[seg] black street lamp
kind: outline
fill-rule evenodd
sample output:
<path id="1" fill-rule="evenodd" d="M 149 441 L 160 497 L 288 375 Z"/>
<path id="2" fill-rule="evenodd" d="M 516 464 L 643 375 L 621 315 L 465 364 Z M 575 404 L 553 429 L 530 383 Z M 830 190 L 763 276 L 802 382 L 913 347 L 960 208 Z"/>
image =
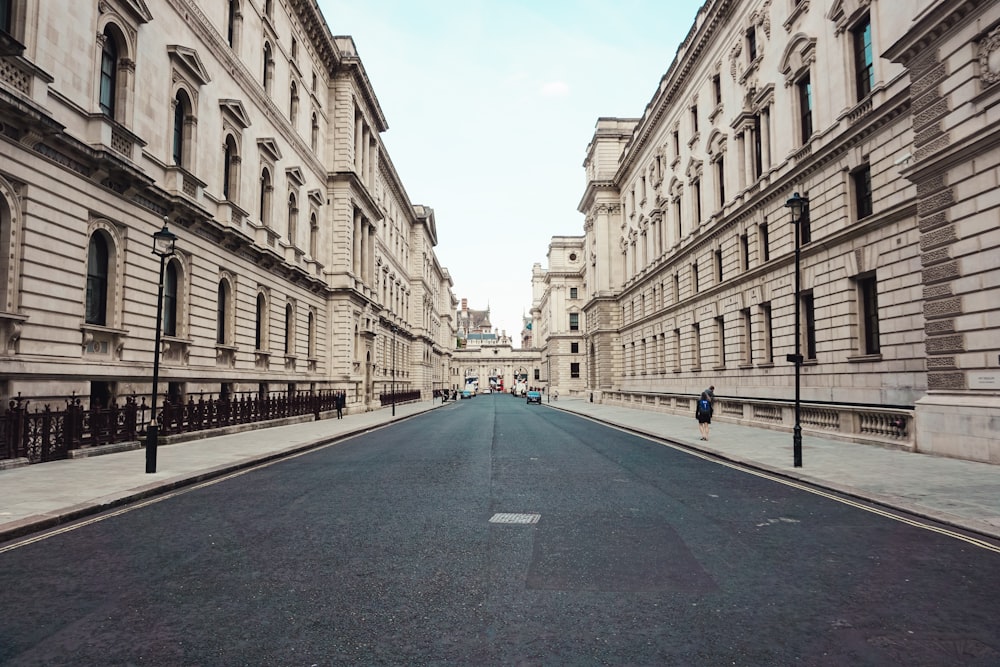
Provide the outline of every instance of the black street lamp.
<path id="1" fill-rule="evenodd" d="M 802 446 L 800 390 L 800 380 L 803 357 L 801 351 L 800 276 L 800 254 L 801 242 L 800 223 L 808 211 L 808 198 L 800 196 L 798 192 L 794 192 L 793 196 L 786 201 L 786 207 L 790 209 L 792 222 L 794 229 L 795 253 L 795 267 L 794 290 L 795 305 L 794 310 L 795 323 L 794 327 L 795 347 L 795 353 L 787 356 L 787 360 L 795 364 L 795 388 L 794 411 L 793 444 L 793 467 L 802 467 Z"/>
<path id="2" fill-rule="evenodd" d="M 156 410 L 160 354 L 162 315 L 162 305 L 166 259 L 174 254 L 177 237 L 167 227 L 168 220 L 165 216 L 162 229 L 153 234 L 153 253 L 160 257 L 160 262 L 155 336 L 153 373 L 151 399 L 151 418 L 147 428 L 146 453 L 146 473 L 155 473 L 157 462 L 158 426 Z"/>

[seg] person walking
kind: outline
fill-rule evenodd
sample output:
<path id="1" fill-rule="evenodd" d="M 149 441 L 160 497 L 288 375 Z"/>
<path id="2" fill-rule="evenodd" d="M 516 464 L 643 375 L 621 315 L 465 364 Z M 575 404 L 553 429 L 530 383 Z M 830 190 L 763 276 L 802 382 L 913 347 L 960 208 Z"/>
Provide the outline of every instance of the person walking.
<path id="1" fill-rule="evenodd" d="M 696 404 L 696 408 L 695 415 L 698 422 L 699 430 L 701 435 L 700 439 L 704 441 L 708 441 L 712 414 L 713 410 L 713 402 L 710 396 L 709 390 L 705 390 L 701 395 Z"/>
<path id="2" fill-rule="evenodd" d="M 337 418 L 342 420 L 343 416 L 343 409 L 345 405 L 346 401 L 346 392 L 342 391 L 337 395 L 336 402 Z"/>

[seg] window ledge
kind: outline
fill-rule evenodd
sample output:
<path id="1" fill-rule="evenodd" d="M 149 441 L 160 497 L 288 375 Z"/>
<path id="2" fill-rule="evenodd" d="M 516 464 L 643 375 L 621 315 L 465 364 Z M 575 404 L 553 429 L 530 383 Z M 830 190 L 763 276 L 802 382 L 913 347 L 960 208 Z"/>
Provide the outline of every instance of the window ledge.
<path id="1" fill-rule="evenodd" d="M 849 356 L 846 360 L 851 363 L 876 362 L 882 360 L 882 353 L 877 353 L 875 354 L 860 355 L 854 356 Z"/>

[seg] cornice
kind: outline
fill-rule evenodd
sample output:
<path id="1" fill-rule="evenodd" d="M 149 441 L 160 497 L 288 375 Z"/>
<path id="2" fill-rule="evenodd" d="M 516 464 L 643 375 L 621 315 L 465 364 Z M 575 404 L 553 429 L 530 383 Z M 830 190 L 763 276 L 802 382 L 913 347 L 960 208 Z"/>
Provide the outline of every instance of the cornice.
<path id="1" fill-rule="evenodd" d="M 912 28 L 907 31 L 904 36 L 893 44 L 884 52 L 883 57 L 907 67 L 917 58 L 926 51 L 946 33 L 971 17 L 980 15 L 983 8 L 993 4 L 996 0 L 940 0 L 933 6 L 928 8 L 915 22 Z"/>

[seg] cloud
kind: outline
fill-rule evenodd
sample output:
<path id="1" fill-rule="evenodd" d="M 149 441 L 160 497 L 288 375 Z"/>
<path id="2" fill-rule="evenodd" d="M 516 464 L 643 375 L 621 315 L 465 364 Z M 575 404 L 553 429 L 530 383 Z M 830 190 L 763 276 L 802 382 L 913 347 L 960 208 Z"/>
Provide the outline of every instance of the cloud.
<path id="1" fill-rule="evenodd" d="M 570 88 L 569 84 L 563 81 L 553 81 L 542 84 L 539 92 L 544 97 L 563 97 L 568 96 L 570 92 Z"/>

